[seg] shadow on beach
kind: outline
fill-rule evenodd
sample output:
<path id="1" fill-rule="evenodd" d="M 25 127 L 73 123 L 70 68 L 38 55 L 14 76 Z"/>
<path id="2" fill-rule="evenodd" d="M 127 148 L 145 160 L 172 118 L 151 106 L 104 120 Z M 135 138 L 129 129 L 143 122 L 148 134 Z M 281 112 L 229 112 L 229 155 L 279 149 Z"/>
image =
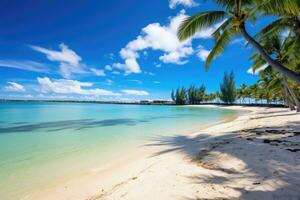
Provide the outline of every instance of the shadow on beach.
<path id="1" fill-rule="evenodd" d="M 213 136 L 205 133 L 200 134 L 196 136 L 189 136 L 179 135 L 168 137 L 161 137 L 153 139 L 153 143 L 146 146 L 162 146 L 165 148 L 151 156 L 156 156 L 172 152 L 178 152 L 182 154 L 200 167 L 210 170 L 211 174 L 199 174 L 199 176 L 188 177 L 193 184 L 208 185 L 214 188 L 225 188 L 239 194 L 239 197 L 233 196 L 231 197 L 223 192 L 216 190 L 216 198 L 210 198 L 215 200 L 224 199 L 283 199 L 300 200 L 300 123 L 290 123 L 283 127 L 261 127 L 258 129 L 251 129 L 238 131 L 217 136 Z M 198 200 L 211 199 L 202 197 L 196 195 L 194 200 Z M 185 199 L 192 199 L 186 197 Z"/>
<path id="2" fill-rule="evenodd" d="M 60 131 L 68 129 L 79 131 L 85 129 L 100 127 L 110 127 L 123 125 L 124 126 L 135 126 L 141 123 L 147 123 L 153 120 L 157 120 L 165 118 L 177 118 L 172 116 L 161 116 L 159 117 L 147 117 L 143 119 L 126 118 L 110 119 L 101 120 L 89 119 L 69 120 L 65 120 L 45 122 L 32 123 L 22 122 L 14 122 L 9 124 L 13 126 L 11 126 L 0 128 L 0 134 L 30 132 L 40 131 L 51 132 Z M 1 120 L 0 123 L 1 125 Z"/>
<path id="3" fill-rule="evenodd" d="M 50 132 L 55 131 L 59 131 L 67 129 L 72 129 L 79 130 L 97 127 L 105 127 L 123 125 L 130 126 L 134 126 L 138 123 L 148 122 L 150 120 L 139 120 L 127 118 L 119 118 L 121 119 L 117 119 L 99 120 L 99 121 L 91 119 L 71 120 L 54 121 L 50 122 L 30 123 L 31 124 L 21 123 L 18 124 L 14 123 L 15 126 L 0 128 L 0 134 L 9 133 L 23 132 L 42 131 Z"/>

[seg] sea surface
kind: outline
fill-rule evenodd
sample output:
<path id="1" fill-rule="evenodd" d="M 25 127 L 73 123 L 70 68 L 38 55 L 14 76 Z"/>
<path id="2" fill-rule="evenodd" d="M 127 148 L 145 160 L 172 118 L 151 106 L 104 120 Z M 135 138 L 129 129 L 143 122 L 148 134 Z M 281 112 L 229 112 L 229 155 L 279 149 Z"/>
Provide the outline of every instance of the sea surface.
<path id="1" fill-rule="evenodd" d="M 123 105 L 119 105 L 84 103 L 9 102 L 0 104 L 0 199 L 11 200 L 22 199 L 32 192 L 48 186 L 54 185 L 59 181 L 65 180 L 78 174 L 82 174 L 93 168 L 101 166 L 121 157 L 125 154 L 127 150 L 132 149 L 156 137 L 187 133 L 195 131 L 206 125 L 219 122 L 238 115 L 237 111 L 225 109 L 178 106 Z"/>

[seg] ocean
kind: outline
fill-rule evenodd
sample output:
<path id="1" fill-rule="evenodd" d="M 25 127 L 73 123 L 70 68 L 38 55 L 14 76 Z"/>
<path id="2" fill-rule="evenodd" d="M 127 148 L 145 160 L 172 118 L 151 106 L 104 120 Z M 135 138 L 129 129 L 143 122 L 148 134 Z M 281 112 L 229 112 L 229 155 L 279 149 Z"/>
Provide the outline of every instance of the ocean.
<path id="1" fill-rule="evenodd" d="M 38 189 L 54 185 L 73 176 L 84 173 L 94 168 L 102 166 L 119 158 L 127 152 L 149 141 L 155 137 L 191 133 L 207 125 L 219 122 L 238 115 L 237 111 L 227 109 L 180 106 L 131 105 L 83 103 L 25 102 L 6 102 L 0 104 L 0 199 L 11 200 L 21 199 Z"/>

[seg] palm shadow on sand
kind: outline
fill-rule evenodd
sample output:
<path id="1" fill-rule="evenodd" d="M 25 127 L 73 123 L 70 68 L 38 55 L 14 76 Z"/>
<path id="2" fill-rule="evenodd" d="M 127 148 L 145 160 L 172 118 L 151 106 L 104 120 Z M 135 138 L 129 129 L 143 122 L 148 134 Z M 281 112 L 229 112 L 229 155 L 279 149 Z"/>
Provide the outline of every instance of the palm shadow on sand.
<path id="1" fill-rule="evenodd" d="M 284 127 L 262 127 L 258 130 L 245 130 L 245 133 L 250 132 L 255 135 L 261 135 L 261 133 L 270 134 L 270 133 L 282 135 L 283 138 L 275 142 L 268 142 L 264 139 L 256 138 L 243 137 L 239 131 L 218 136 L 213 136 L 203 133 L 196 136 L 191 136 L 179 135 L 167 137 L 161 137 L 153 139 L 153 143 L 147 145 L 150 146 L 163 146 L 164 150 L 158 152 L 152 155 L 156 156 L 172 152 L 179 152 L 183 154 L 192 161 L 196 163 L 202 163 L 202 167 L 206 168 L 204 160 L 208 156 L 216 152 L 224 154 L 241 161 L 245 166 L 243 170 L 239 171 L 233 168 L 223 167 L 216 165 L 212 167 L 208 165 L 208 169 L 220 172 L 223 175 L 203 175 L 188 177 L 193 184 L 208 184 L 225 187 L 229 188 L 240 194 L 239 197 L 218 196 L 213 200 L 226 199 L 283 199 L 300 200 L 300 151 L 294 152 L 286 150 L 289 148 L 300 148 L 300 124 L 294 123 L 290 123 Z M 206 197 L 195 195 L 195 198 L 184 197 L 181 199 L 206 200 Z M 262 186 L 264 184 L 272 184 L 272 190 Z M 295 166 L 299 167 L 295 171 Z M 232 183 L 241 183 L 240 185 Z M 263 130 L 269 130 L 266 132 Z M 271 152 L 265 152 L 267 150 Z"/>

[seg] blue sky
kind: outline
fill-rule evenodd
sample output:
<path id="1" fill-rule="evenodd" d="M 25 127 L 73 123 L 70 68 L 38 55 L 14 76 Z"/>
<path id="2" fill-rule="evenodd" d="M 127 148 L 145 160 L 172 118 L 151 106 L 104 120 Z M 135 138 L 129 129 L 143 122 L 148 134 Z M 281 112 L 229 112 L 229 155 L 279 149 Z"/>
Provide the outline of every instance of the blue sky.
<path id="1" fill-rule="evenodd" d="M 205 84 L 208 92 L 218 91 L 224 71 L 234 70 L 237 86 L 242 83 L 251 84 L 257 80 L 257 76 L 247 73 L 251 63 L 248 58 L 252 48 L 245 47 L 245 41 L 237 36 L 220 57 L 214 61 L 207 73 L 204 69 L 204 60 L 213 44 L 210 34 L 214 28 L 200 31 L 193 39 L 180 43 L 176 37 L 176 30 L 180 22 L 186 17 L 201 11 L 220 9 L 208 1 L 190 0 L 160 0 L 144 1 L 140 0 L 80 1 L 57 1 L 11 0 L 1 2 L 0 15 L 0 98 L 17 99 L 71 99 L 114 100 L 163 99 L 169 99 L 171 90 L 179 86 L 199 85 Z M 247 24 L 250 33 L 253 34 L 265 23 Z"/>

